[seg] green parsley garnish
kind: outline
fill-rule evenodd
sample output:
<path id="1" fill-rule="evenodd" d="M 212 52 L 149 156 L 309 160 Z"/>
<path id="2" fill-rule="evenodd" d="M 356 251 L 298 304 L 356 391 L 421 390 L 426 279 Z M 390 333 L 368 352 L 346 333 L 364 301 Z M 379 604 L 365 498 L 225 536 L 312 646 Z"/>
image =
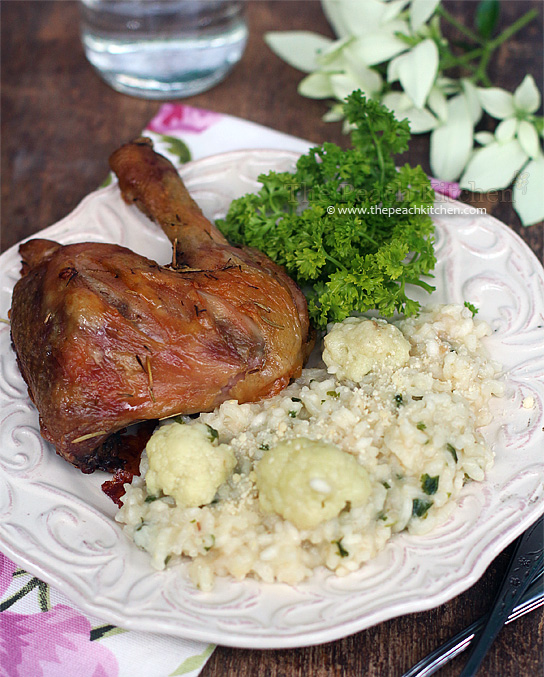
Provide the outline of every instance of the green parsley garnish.
<path id="1" fill-rule="evenodd" d="M 450 443 L 447 443 L 446 446 L 447 450 L 451 453 L 456 464 L 458 461 L 458 456 L 456 448 Z"/>
<path id="2" fill-rule="evenodd" d="M 338 392 L 334 390 L 330 390 L 332 391 L 327 391 L 326 395 L 335 399 L 339 398 L 340 396 Z"/>
<path id="3" fill-rule="evenodd" d="M 344 105 L 346 119 L 351 125 L 352 148 L 344 150 L 331 142 L 315 147 L 299 158 L 295 172 L 269 172 L 258 177 L 262 187 L 258 193 L 244 196 L 233 201 L 226 217 L 216 224 L 229 240 L 258 248 L 279 264 L 306 290 L 311 318 L 315 325 L 323 328 L 328 321 L 341 321 L 354 312 L 376 309 L 384 316 L 392 316 L 395 310 L 412 316 L 419 310 L 419 303 L 408 297 L 406 286 L 411 283 L 431 292 L 434 288 L 422 278 L 429 275 L 436 262 L 433 246 L 434 226 L 428 212 L 433 203 L 434 192 L 423 169 L 406 164 L 396 171 L 395 155 L 407 150 L 410 134 L 408 120 L 398 121 L 388 109 L 374 100 L 366 100 L 359 89 L 348 96 Z"/>
<path id="4" fill-rule="evenodd" d="M 423 492 L 428 495 L 432 495 L 436 493 L 438 489 L 439 483 L 439 476 L 435 476 L 431 477 L 426 473 L 421 476 L 421 484 Z"/>
<path id="5" fill-rule="evenodd" d="M 467 301 L 465 301 L 464 304 L 464 306 L 468 308 L 471 312 L 473 317 L 478 313 L 478 309 L 471 303 Z"/>
<path id="6" fill-rule="evenodd" d="M 292 418 L 298 417 L 297 416 L 297 412 L 293 410 L 291 410 L 288 412 L 288 416 Z"/>
<path id="7" fill-rule="evenodd" d="M 398 406 L 402 405 L 403 403 L 403 398 L 402 394 L 396 394 L 394 397 L 395 404 Z"/>
<path id="8" fill-rule="evenodd" d="M 219 435 L 218 431 L 214 428 L 211 426 L 207 424 L 205 424 L 208 432 L 208 436 L 210 441 L 213 442 L 218 439 Z"/>
<path id="9" fill-rule="evenodd" d="M 424 499 L 414 498 L 413 503 L 412 516 L 417 517 L 422 517 L 426 514 L 429 509 L 433 504 L 433 502 Z"/>
<path id="10" fill-rule="evenodd" d="M 426 425 L 425 423 L 421 421 L 422 422 L 418 422 L 416 426 L 417 429 L 422 431 L 426 429 Z"/>
<path id="11" fill-rule="evenodd" d="M 338 549 L 338 555 L 343 558 L 349 556 L 349 551 L 346 550 L 342 545 L 341 541 L 342 539 L 332 542 L 332 543 L 337 545 Z"/>

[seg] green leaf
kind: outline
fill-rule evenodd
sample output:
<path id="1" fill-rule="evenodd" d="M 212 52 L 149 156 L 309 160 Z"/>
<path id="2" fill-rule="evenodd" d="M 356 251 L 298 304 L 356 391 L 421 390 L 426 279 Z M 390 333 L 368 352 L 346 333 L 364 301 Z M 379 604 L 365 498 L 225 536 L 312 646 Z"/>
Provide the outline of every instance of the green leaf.
<path id="1" fill-rule="evenodd" d="M 429 495 L 433 495 L 437 492 L 439 484 L 439 476 L 435 476 L 431 477 L 426 473 L 421 476 L 421 484 L 422 490 L 425 494 Z"/>
<path id="2" fill-rule="evenodd" d="M 337 545 L 337 554 L 341 557 L 343 558 L 349 556 L 349 551 L 346 550 L 342 545 L 341 541 L 342 539 L 336 541 L 332 541 L 333 544 Z"/>
<path id="3" fill-rule="evenodd" d="M 320 52 L 332 44 L 333 41 L 329 38 L 309 31 L 285 31 L 283 32 L 269 32 L 265 34 L 264 39 L 269 48 L 276 54 L 294 68 L 310 74 L 319 67 L 316 58 Z"/>
<path id="4" fill-rule="evenodd" d="M 524 165 L 528 158 L 517 139 L 513 139 L 504 143 L 492 143 L 476 151 L 472 157 L 460 181 L 460 187 L 475 192 L 485 192 L 493 190 L 498 190 L 508 187 L 520 169 Z"/>
<path id="5" fill-rule="evenodd" d="M 530 161 L 522 170 L 518 176 L 514 184 L 513 195 L 513 201 L 514 207 L 520 218 L 523 225 L 527 226 L 538 223 L 544 219 L 544 201 L 542 198 L 542 187 L 544 184 L 544 156 L 541 155 L 536 159 Z"/>
<path id="6" fill-rule="evenodd" d="M 201 654 L 191 656 L 183 661 L 177 669 L 168 676 L 171 677 L 178 677 L 181 675 L 187 674 L 201 668 L 215 649 L 215 644 L 209 644 Z"/>
<path id="7" fill-rule="evenodd" d="M 458 456 L 456 448 L 450 443 L 448 442 L 446 446 L 447 451 L 451 454 L 453 458 L 455 463 L 458 463 Z"/>
<path id="8" fill-rule="evenodd" d="M 90 634 L 90 641 L 96 641 L 105 638 L 114 636 L 125 633 L 129 631 L 119 627 L 108 624 L 107 625 L 99 626 L 91 629 Z"/>
<path id="9" fill-rule="evenodd" d="M 472 314 L 472 318 L 473 317 L 479 312 L 478 308 L 468 301 L 465 301 L 464 303 L 464 307 L 468 308 Z"/>
<path id="10" fill-rule="evenodd" d="M 178 158 L 179 164 L 183 164 L 191 160 L 191 154 L 188 147 L 181 139 L 171 136 L 165 135 L 161 135 L 161 138 L 166 145 L 166 148 L 168 152 L 174 155 Z"/>
<path id="11" fill-rule="evenodd" d="M 425 516 L 427 512 L 434 503 L 430 500 L 415 498 L 414 500 L 413 498 L 412 516 L 416 517 L 420 517 L 420 518 Z"/>
<path id="12" fill-rule="evenodd" d="M 104 181 L 101 183 L 100 188 L 102 188 L 106 187 L 112 183 L 114 176 L 113 172 L 110 172 Z"/>
<path id="13" fill-rule="evenodd" d="M 397 171 L 394 156 L 405 151 L 409 140 L 408 121 L 398 121 L 387 108 L 356 90 L 348 96 L 343 108 L 346 123 L 350 126 L 352 147 L 345 150 L 332 143 L 323 143 L 299 158 L 295 172 L 280 174 L 272 172 L 259 177 L 262 187 L 257 194 L 250 194 L 233 201 L 225 220 L 217 220 L 217 225 L 230 240 L 258 248 L 284 267 L 306 290 L 310 315 L 316 326 L 324 327 L 328 321 L 340 321 L 355 311 L 363 312 L 375 307 L 383 316 L 391 316 L 396 311 L 414 314 L 420 306 L 406 294 L 410 284 L 416 284 L 429 291 L 433 289 L 422 277 L 429 274 L 436 262 L 433 245 L 434 224 L 426 212 L 387 215 L 369 212 L 363 216 L 361 211 L 379 203 L 387 208 L 431 207 L 435 195 L 423 169 L 406 166 Z M 299 210 L 299 200 L 305 199 L 306 208 Z"/>
<path id="14" fill-rule="evenodd" d="M 493 33 L 497 25 L 500 12 L 500 5 L 499 0 L 481 0 L 477 5 L 474 24 L 476 29 L 481 37 L 485 39 L 489 39 Z"/>

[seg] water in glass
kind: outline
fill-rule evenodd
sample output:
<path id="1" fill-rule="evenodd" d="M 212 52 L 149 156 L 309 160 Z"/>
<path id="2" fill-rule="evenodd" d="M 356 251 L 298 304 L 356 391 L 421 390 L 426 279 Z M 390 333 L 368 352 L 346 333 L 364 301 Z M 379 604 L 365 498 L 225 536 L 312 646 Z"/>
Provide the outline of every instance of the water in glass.
<path id="1" fill-rule="evenodd" d="M 242 56 L 246 43 L 248 34 L 243 1 L 175 0 L 80 0 L 81 14 L 81 37 L 87 58 L 103 78 L 118 91 L 151 99 L 168 99 L 189 96 L 208 89 L 223 79 Z"/>

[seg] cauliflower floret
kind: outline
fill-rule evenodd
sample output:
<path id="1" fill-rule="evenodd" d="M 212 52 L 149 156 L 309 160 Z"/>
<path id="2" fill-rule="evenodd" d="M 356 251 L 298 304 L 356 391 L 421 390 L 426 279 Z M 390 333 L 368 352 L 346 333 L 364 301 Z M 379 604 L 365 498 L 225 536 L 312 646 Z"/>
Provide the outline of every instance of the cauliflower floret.
<path id="1" fill-rule="evenodd" d="M 370 483 L 367 473 L 354 457 L 334 445 L 303 438 L 299 438 L 280 443 L 266 452 L 256 468 L 256 480 L 261 508 L 265 512 L 273 512 L 288 520 L 299 529 L 311 529 L 323 522 L 337 516 L 348 502 L 354 506 L 360 506 L 368 499 L 370 492 Z"/>
<path id="2" fill-rule="evenodd" d="M 177 504 L 188 507 L 197 507 L 211 502 L 220 486 L 229 477 L 236 463 L 235 457 L 231 448 L 226 444 L 217 445 L 211 428 L 204 424 L 185 425 L 175 422 L 159 427 L 151 436 L 146 448 L 149 464 L 145 479 L 148 493 L 152 495 L 162 492 L 175 498 Z"/>
<path id="3" fill-rule="evenodd" d="M 358 383 L 369 371 L 383 366 L 398 369 L 407 363 L 409 358 L 410 345 L 398 328 L 384 320 L 349 317 L 342 322 L 334 325 L 324 339 L 325 348 L 323 352 L 323 359 L 328 368 L 328 372 L 336 375 L 339 380 L 348 379 Z"/>

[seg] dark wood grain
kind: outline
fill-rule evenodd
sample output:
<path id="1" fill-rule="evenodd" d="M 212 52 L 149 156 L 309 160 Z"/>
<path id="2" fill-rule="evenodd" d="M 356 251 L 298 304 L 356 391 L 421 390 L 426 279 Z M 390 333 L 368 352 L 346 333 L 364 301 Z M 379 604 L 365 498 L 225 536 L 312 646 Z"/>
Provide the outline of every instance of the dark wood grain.
<path id="1" fill-rule="evenodd" d="M 119 144 L 137 135 L 158 109 L 159 104 L 118 94 L 103 83 L 86 62 L 78 39 L 78 14 L 75 2 L 2 0 L 0 4 L 1 48 L 1 163 L 1 250 L 65 217 L 107 174 L 107 157 Z M 203 677 L 256 677 L 397 676 L 431 650 L 487 610 L 507 560 L 508 551 L 496 559 L 485 574 L 470 590 L 436 609 L 395 619 L 327 645 L 290 650 L 257 651 L 217 648 L 204 670 Z M 324 123 L 321 119 L 327 104 L 302 98 L 296 92 L 302 74 L 282 62 L 265 47 L 262 36 L 266 30 L 309 29 L 332 35 L 317 1 L 292 0 L 287 2 L 254 1 L 248 3 L 251 36 L 245 56 L 228 79 L 211 91 L 187 100 L 190 104 L 239 116 L 317 142 L 329 140 L 345 145 L 347 141 L 338 124 Z M 542 615 L 537 612 L 503 629 L 482 667 L 481 675 L 506 677 L 543 674 L 542 643 L 544 632 Z M 538 0 L 526 1 L 511 0 L 502 3 L 501 25 L 505 26 L 533 6 L 540 10 L 540 18 L 499 51 L 491 69 L 491 78 L 512 90 L 528 71 L 538 83 L 542 83 L 542 3 Z M 505 192 L 478 202 L 476 197 L 465 196 L 506 222 L 522 237 L 542 262 L 544 258 L 544 226 L 522 227 Z M 406 158 L 428 170 L 428 139 L 416 137 Z M 471 21 L 476 4 L 468 0 L 445 0 L 449 10 L 465 21 Z M 459 658 L 439 674 L 446 676 L 458 674 L 464 660 Z"/>

